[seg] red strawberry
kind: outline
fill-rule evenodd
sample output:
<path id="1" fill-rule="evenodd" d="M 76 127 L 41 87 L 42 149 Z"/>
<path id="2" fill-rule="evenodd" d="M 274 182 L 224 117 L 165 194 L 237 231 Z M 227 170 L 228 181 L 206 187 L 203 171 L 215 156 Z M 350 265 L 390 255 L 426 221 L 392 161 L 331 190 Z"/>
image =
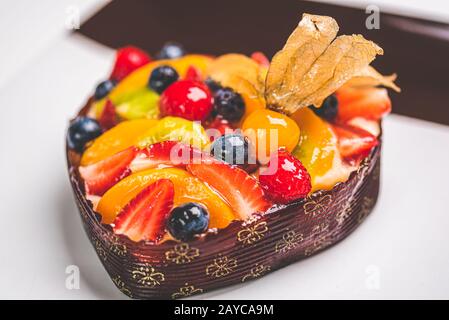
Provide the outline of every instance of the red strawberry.
<path id="1" fill-rule="evenodd" d="M 269 59 L 266 57 L 264 53 L 258 51 L 253 53 L 252 52 L 251 58 L 255 61 L 262 66 L 267 67 L 269 67 L 270 63 Z"/>
<path id="2" fill-rule="evenodd" d="M 208 129 L 214 129 L 218 131 L 220 135 L 224 135 L 225 133 L 229 133 L 233 132 L 234 129 L 228 120 L 225 119 L 220 116 L 218 116 L 208 125 Z M 217 137 L 217 136 L 213 134 L 210 134 L 209 137 L 212 143 Z M 210 132 L 213 133 L 215 132 Z"/>
<path id="3" fill-rule="evenodd" d="M 166 141 L 157 143 L 151 145 L 139 152 L 139 153 L 132 162 L 130 166 L 131 171 L 135 172 L 147 169 L 154 168 L 161 166 L 175 166 L 184 167 L 189 163 L 196 161 L 200 162 L 202 155 L 201 151 L 190 146 L 174 141 Z"/>
<path id="4" fill-rule="evenodd" d="M 151 62 L 151 57 L 146 53 L 140 49 L 132 46 L 128 46 L 119 49 L 116 54 L 116 58 L 114 67 L 110 77 L 112 79 L 119 81 L 136 69 L 150 62 Z"/>
<path id="5" fill-rule="evenodd" d="M 271 205 L 264 197 L 264 192 L 255 179 L 243 170 L 239 168 L 231 166 L 225 163 L 219 162 L 213 159 L 204 159 L 201 164 L 189 164 L 186 169 L 200 179 L 205 182 L 222 196 L 234 210 L 238 214 L 241 219 L 245 220 L 251 217 L 253 213 L 266 211 Z"/>
<path id="6" fill-rule="evenodd" d="M 80 175 L 84 179 L 87 193 L 91 195 L 95 195 L 102 196 L 105 192 L 119 181 L 131 173 L 129 166 L 131 162 L 137 154 L 138 149 L 134 147 L 131 147 L 110 157 L 93 164 L 79 168 Z"/>
<path id="7" fill-rule="evenodd" d="M 188 68 L 185 75 L 185 80 L 197 81 L 201 81 L 202 77 L 201 76 L 201 72 L 195 67 L 191 65 Z"/>
<path id="8" fill-rule="evenodd" d="M 373 120 L 377 120 L 391 111 L 391 101 L 385 88 L 359 88 L 343 87 L 337 91 L 337 98 L 339 102 L 337 121 L 340 122 L 345 122 L 356 117 L 362 117 Z"/>
<path id="9" fill-rule="evenodd" d="M 167 179 L 161 179 L 144 188 L 140 193 L 123 208 L 114 221 L 114 232 L 118 234 L 124 234 L 132 240 L 136 242 L 143 240 L 153 241 L 157 241 L 161 239 L 165 232 L 165 222 L 173 205 L 174 191 L 173 183 Z"/>
<path id="10" fill-rule="evenodd" d="M 103 130 L 108 130 L 115 126 L 117 123 L 117 116 L 116 112 L 115 107 L 112 102 L 108 99 L 105 105 L 101 115 L 99 119 L 99 123 Z"/>
<path id="11" fill-rule="evenodd" d="M 352 127 L 356 127 L 364 130 L 367 131 L 376 137 L 380 135 L 381 131 L 380 124 L 378 120 L 371 120 L 364 118 L 360 117 L 356 117 L 348 121 L 346 124 L 352 126 Z"/>
<path id="12" fill-rule="evenodd" d="M 192 121 L 199 120 L 201 121 L 206 119 L 212 110 L 213 99 L 209 89 L 206 85 L 200 82 L 188 80 L 181 80 L 175 82 L 168 87 L 162 94 L 159 102 L 161 113 L 166 116 L 175 116 L 184 118 Z"/>
<path id="13" fill-rule="evenodd" d="M 357 161 L 363 159 L 368 155 L 372 148 L 376 146 L 378 142 L 377 138 L 369 132 L 359 128 L 347 125 L 333 125 L 333 129 L 338 139 L 338 147 L 341 155 L 345 160 L 349 161 L 353 160 Z"/>
<path id="14" fill-rule="evenodd" d="M 267 167 L 266 167 L 260 171 L 259 181 L 269 198 L 275 202 L 283 204 L 306 197 L 311 190 L 311 177 L 301 162 L 285 150 L 280 149 L 277 154 L 272 155 Z"/>

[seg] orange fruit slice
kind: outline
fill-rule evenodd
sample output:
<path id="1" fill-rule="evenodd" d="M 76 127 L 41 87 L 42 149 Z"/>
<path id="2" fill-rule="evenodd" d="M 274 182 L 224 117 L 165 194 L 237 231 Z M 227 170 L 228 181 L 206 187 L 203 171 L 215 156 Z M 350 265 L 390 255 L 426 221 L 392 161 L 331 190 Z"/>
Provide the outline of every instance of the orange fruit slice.
<path id="1" fill-rule="evenodd" d="M 149 130 L 157 124 L 158 120 L 144 119 L 138 119 L 136 120 L 124 121 L 104 133 L 96 139 L 93 143 L 84 153 L 81 159 L 81 166 L 92 164 L 105 159 L 129 147 L 134 146 L 137 142 L 137 140 L 141 135 Z"/>
<path id="2" fill-rule="evenodd" d="M 200 180 L 184 170 L 176 168 L 165 168 L 163 169 L 151 169 L 135 173 L 122 180 L 104 194 L 97 207 L 97 211 L 102 215 L 102 222 L 107 224 L 112 223 L 117 215 L 127 203 L 128 203 L 144 188 L 160 179 L 168 179 L 173 182 L 175 191 L 174 200 L 174 206 L 189 202 L 195 202 L 203 204 L 208 210 L 210 214 L 209 228 L 224 228 L 232 221 L 236 219 L 233 211 L 222 199 Z"/>

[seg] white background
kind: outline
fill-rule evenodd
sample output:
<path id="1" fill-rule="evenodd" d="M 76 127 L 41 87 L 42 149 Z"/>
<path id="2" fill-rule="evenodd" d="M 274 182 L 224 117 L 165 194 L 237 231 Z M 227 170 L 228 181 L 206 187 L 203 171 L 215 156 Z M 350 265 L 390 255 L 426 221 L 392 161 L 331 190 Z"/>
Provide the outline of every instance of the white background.
<path id="1" fill-rule="evenodd" d="M 73 116 L 97 83 L 109 72 L 114 52 L 79 36 L 73 36 L 65 27 L 68 6 L 75 5 L 80 9 L 82 21 L 108 1 L 64 0 L 2 0 L 0 4 L 0 138 L 2 175 L 0 181 L 0 216 L 1 220 L 0 241 L 0 298 L 85 299 L 125 298 L 110 281 L 84 234 L 67 179 L 64 154 L 64 136 L 68 119 Z M 449 212 L 445 203 L 449 195 L 449 127 L 393 115 L 385 120 L 382 178 L 382 191 L 378 205 L 366 222 L 341 244 L 316 256 L 290 266 L 253 282 L 204 294 L 201 298 L 246 299 L 372 298 L 377 299 L 404 298 L 449 298 Z M 380 5 L 380 9 L 427 17 L 449 22 L 449 2 L 436 0 L 418 1 L 369 1 Z M 66 289 L 66 268 L 70 265 L 77 265 L 80 270 L 80 290 Z M 348 1 L 359 6 L 366 1 Z"/>

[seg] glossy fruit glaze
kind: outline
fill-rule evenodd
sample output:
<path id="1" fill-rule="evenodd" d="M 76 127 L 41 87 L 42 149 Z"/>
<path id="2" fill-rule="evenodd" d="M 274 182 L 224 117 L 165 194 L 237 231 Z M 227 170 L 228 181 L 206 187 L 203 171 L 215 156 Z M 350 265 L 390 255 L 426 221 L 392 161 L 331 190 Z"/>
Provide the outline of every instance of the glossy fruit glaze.
<path id="1" fill-rule="evenodd" d="M 118 51 L 111 78 L 99 84 L 86 117 L 69 128 L 76 134 L 87 137 L 76 145 L 81 154 L 79 173 L 84 181 L 86 194 L 104 224 L 110 224 L 115 232 L 136 241 L 162 243 L 168 240 L 193 239 L 204 231 L 225 228 L 235 220 L 247 220 L 256 214 L 264 214 L 269 208 L 303 199 L 317 190 L 330 190 L 338 183 L 345 182 L 378 143 L 379 119 L 391 110 L 391 104 L 385 89 L 343 86 L 325 100 L 320 107 L 312 106 L 301 109 L 290 115 L 268 108 L 264 98 L 264 81 L 271 63 L 260 51 L 248 57 L 240 54 L 227 54 L 217 57 L 198 54 L 187 54 L 179 44 L 167 44 L 158 55 L 163 60 L 154 60 L 139 49 L 127 47 Z M 83 122 L 97 122 L 102 134 L 83 133 Z M 192 210 L 200 214 L 202 218 L 192 218 Z M 194 223 L 207 224 L 203 230 Z M 179 229 L 184 222 L 185 230 Z"/>

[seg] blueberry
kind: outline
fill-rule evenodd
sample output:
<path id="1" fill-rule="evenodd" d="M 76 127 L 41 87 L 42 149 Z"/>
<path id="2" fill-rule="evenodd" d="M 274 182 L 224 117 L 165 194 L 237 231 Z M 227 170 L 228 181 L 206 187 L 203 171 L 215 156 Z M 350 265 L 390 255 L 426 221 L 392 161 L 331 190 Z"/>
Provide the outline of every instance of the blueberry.
<path id="1" fill-rule="evenodd" d="M 324 100 L 322 105 L 319 109 L 314 106 L 310 106 L 310 107 L 314 112 L 315 114 L 324 119 L 328 121 L 332 121 L 336 118 L 338 111 L 338 101 L 335 95 L 330 95 Z"/>
<path id="2" fill-rule="evenodd" d="M 99 100 L 107 96 L 112 89 L 116 86 L 117 82 L 114 80 L 106 80 L 98 84 L 95 90 L 94 96 L 95 100 Z"/>
<path id="3" fill-rule="evenodd" d="M 73 121 L 72 121 L 69 127 L 67 137 L 67 143 L 70 149 L 72 149 L 78 152 L 82 152 L 86 143 L 96 138 L 102 134 L 102 130 L 98 122 L 92 118 L 84 117 L 78 117 Z"/>
<path id="4" fill-rule="evenodd" d="M 236 133 L 231 134 L 226 134 L 219 137 L 213 142 L 211 149 L 211 153 L 216 159 L 221 160 L 228 163 L 233 165 L 237 165 L 245 169 L 248 165 L 256 163 L 252 149 L 247 139 L 243 135 Z"/>
<path id="5" fill-rule="evenodd" d="M 170 234 L 175 238 L 182 241 L 191 240 L 195 235 L 203 233 L 207 230 L 209 222 L 209 214 L 205 207 L 198 203 L 189 202 L 181 205 L 172 210 L 168 219 L 167 228 Z"/>
<path id="6" fill-rule="evenodd" d="M 208 78 L 204 81 L 206 85 L 207 85 L 211 92 L 215 93 L 217 91 L 223 87 L 220 84 L 214 80 L 210 78 Z"/>
<path id="7" fill-rule="evenodd" d="M 214 99 L 214 109 L 216 113 L 220 115 L 225 119 L 231 121 L 236 121 L 240 120 L 243 115 L 245 111 L 245 104 L 243 99 L 241 95 L 229 88 L 221 88 L 215 92 Z"/>
<path id="8" fill-rule="evenodd" d="M 178 58 L 183 56 L 187 53 L 186 52 L 183 46 L 180 44 L 176 42 L 166 42 L 160 51 L 156 56 L 157 59 L 173 59 Z"/>
<path id="9" fill-rule="evenodd" d="M 175 69 L 167 65 L 163 65 L 158 67 L 153 70 L 150 76 L 148 86 L 156 92 L 160 94 L 169 86 L 173 83 L 178 80 L 179 76 Z"/>

